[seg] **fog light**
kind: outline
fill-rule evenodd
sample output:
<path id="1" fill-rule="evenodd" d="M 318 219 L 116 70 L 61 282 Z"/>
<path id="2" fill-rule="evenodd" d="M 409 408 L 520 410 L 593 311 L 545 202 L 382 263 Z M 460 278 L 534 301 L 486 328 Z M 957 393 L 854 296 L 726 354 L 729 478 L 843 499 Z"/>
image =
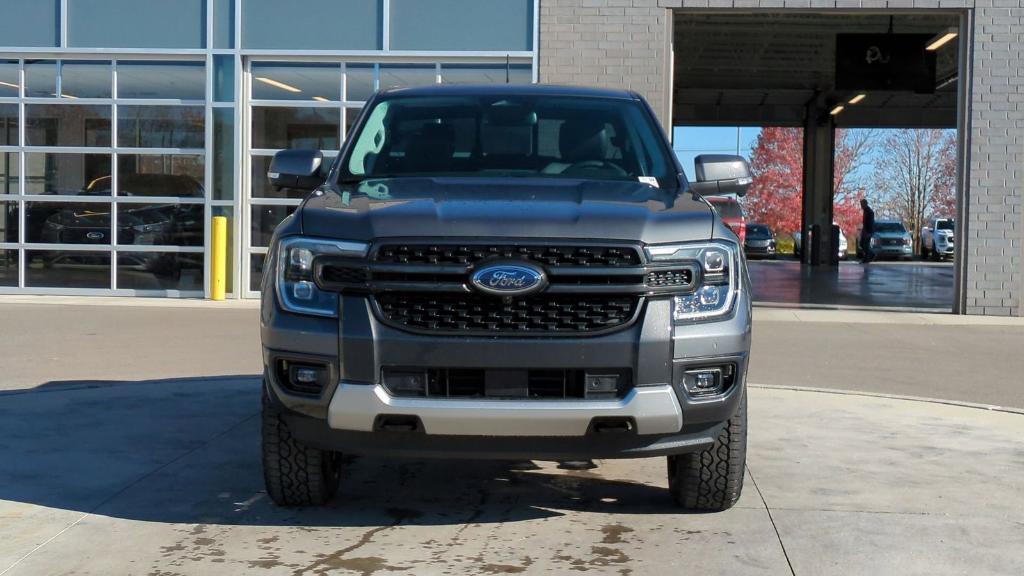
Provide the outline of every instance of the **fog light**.
<path id="1" fill-rule="evenodd" d="M 293 295 L 296 299 L 305 300 L 310 300 L 313 298 L 314 290 L 314 286 L 312 282 L 306 281 L 299 281 L 294 284 Z"/>
<path id="2" fill-rule="evenodd" d="M 411 371 L 389 370 L 384 373 L 384 383 L 393 396 L 427 396 L 427 379 L 425 371 Z"/>
<path id="3" fill-rule="evenodd" d="M 316 383 L 318 380 L 318 370 L 311 368 L 296 368 L 294 376 L 294 381 L 303 384 L 307 384 Z"/>
<path id="4" fill-rule="evenodd" d="M 710 286 L 705 286 L 700 290 L 699 295 L 701 305 L 706 306 L 716 306 L 719 304 L 720 296 L 720 287 L 712 285 Z"/>
<path id="5" fill-rule="evenodd" d="M 683 376 L 683 383 L 688 393 L 692 396 L 708 396 L 722 393 L 724 389 L 725 378 L 723 376 L 723 369 L 717 368 L 703 368 L 686 371 Z"/>

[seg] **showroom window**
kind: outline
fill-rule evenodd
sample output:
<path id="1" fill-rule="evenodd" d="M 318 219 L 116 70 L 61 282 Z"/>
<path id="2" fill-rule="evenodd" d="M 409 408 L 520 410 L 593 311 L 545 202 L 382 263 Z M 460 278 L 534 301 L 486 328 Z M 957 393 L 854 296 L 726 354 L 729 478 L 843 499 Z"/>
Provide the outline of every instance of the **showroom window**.
<path id="1" fill-rule="evenodd" d="M 307 192 L 291 189 L 277 190 L 269 184 L 266 176 L 274 153 L 285 148 L 315 148 L 323 151 L 329 166 L 367 101 L 376 90 L 381 89 L 443 83 L 531 83 L 532 67 L 527 59 L 492 61 L 477 59 L 469 62 L 276 62 L 254 61 L 249 64 L 249 134 L 247 215 L 248 225 L 243 241 L 246 248 L 243 262 L 248 262 L 248 295 L 253 296 L 259 290 L 266 253 L 273 231 L 280 222 L 294 211 Z"/>
<path id="2" fill-rule="evenodd" d="M 184 61 L 25 59 L 0 62 L 0 155 L 0 287 L 21 287 L 37 291 L 83 290 L 87 293 L 203 294 L 206 205 L 206 83 L 204 63 Z"/>

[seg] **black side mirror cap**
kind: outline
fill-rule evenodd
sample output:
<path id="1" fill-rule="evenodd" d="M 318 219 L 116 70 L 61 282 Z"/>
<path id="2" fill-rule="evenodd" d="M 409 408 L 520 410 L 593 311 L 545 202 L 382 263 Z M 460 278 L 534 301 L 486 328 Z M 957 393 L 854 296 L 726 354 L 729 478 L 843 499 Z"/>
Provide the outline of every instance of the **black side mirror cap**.
<path id="1" fill-rule="evenodd" d="M 321 168 L 323 164 L 323 155 L 321 151 L 310 149 L 290 149 L 277 152 L 274 156 L 267 174 L 270 184 L 278 189 L 289 188 L 303 190 L 312 190 L 318 187 L 324 180 L 321 174 Z"/>
<path id="2" fill-rule="evenodd" d="M 747 193 L 753 181 L 749 165 L 746 160 L 739 156 L 729 155 L 708 154 L 696 156 L 695 161 L 695 170 L 696 182 L 691 183 L 690 187 L 693 192 L 706 196 L 734 194 L 741 197 Z"/>

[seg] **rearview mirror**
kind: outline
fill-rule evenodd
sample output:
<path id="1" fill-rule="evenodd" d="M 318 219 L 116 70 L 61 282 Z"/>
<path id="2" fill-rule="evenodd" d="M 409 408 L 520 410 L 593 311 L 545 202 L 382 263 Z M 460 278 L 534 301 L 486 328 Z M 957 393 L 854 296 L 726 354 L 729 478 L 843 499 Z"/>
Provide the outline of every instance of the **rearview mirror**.
<path id="1" fill-rule="evenodd" d="M 290 149 L 277 152 L 274 156 L 267 174 L 270 184 L 278 189 L 283 188 L 290 188 L 304 190 L 313 190 L 323 182 L 320 172 L 323 161 L 322 151 L 309 149 Z"/>
<path id="2" fill-rule="evenodd" d="M 697 156 L 695 160 L 695 170 L 696 182 L 690 184 L 691 190 L 699 194 L 707 196 L 734 194 L 744 197 L 752 183 L 752 178 L 749 165 L 741 156 L 710 154 Z"/>

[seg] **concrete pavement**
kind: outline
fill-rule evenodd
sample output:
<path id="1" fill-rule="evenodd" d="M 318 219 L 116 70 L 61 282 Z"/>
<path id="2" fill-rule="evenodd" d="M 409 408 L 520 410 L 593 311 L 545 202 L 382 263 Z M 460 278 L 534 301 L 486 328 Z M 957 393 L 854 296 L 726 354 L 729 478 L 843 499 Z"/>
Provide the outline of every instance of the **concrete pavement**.
<path id="1" fill-rule="evenodd" d="M 910 401 L 764 389 L 751 389 L 749 466 L 744 495 L 737 507 L 722 514 L 686 515 L 672 509 L 667 493 L 663 459 L 602 462 L 594 471 L 566 472 L 544 463 L 354 460 L 347 468 L 341 496 L 327 509 L 275 509 L 263 493 L 258 458 L 258 383 L 253 377 L 141 382 L 65 390 L 52 388 L 0 395 L 0 518 L 0 574 L 355 574 L 523 574 L 585 572 L 596 574 L 1020 574 L 1024 569 L 1018 546 L 1024 541 L 1024 416 Z"/>
<path id="2" fill-rule="evenodd" d="M 1024 444 L 1024 415 L 936 403 L 863 396 L 856 391 L 980 402 L 1024 409 L 1018 377 L 1024 369 L 1024 323 L 1018 319 L 971 319 L 937 315 L 756 309 L 750 397 L 751 430 L 746 488 L 738 507 L 721 514 L 680 514 L 669 505 L 663 459 L 604 461 L 592 471 L 563 471 L 548 463 L 353 460 L 347 467 L 341 496 L 326 509 L 276 509 L 263 492 L 258 450 L 259 354 L 257 311 L 252 303 L 187 302 L 164 306 L 65 300 L 57 304 L 0 300 L 0 333 L 7 335 L 0 366 L 0 575 L 101 574 L 389 574 L 526 574 L 584 572 L 595 574 L 1024 574 Z M 854 390 L 853 395 L 769 388 L 765 384 Z"/>
<path id="3" fill-rule="evenodd" d="M 836 389 L 971 402 L 1024 408 L 1024 387 L 1014 375 L 1024 374 L 1024 319 L 879 312 L 757 308 L 755 314 L 751 383 Z M 49 382 L 129 381 L 168 378 L 258 374 L 261 370 L 257 302 L 164 301 L 113 299 L 0 297 L 0 334 L 7 334 L 0 357 L 0 389 L 30 388 Z"/>

